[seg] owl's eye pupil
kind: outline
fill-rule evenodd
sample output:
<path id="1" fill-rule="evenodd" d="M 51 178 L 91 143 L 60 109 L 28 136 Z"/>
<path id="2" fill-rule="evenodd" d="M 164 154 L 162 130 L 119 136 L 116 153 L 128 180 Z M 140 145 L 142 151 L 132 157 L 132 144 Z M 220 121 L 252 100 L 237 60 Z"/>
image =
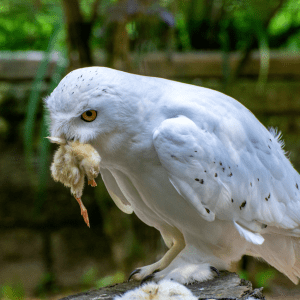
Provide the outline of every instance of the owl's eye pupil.
<path id="1" fill-rule="evenodd" d="M 86 114 L 89 118 L 90 117 L 92 116 L 92 112 L 91 111 L 87 111 Z"/>

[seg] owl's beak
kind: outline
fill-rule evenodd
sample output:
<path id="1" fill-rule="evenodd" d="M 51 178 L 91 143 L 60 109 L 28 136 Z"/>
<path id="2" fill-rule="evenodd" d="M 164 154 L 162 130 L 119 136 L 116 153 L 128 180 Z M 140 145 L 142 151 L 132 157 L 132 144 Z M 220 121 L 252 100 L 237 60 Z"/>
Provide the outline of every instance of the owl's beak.
<path id="1" fill-rule="evenodd" d="M 51 143 L 55 143 L 60 145 L 65 144 L 67 143 L 65 139 L 57 137 L 44 137 L 48 139 L 49 139 Z"/>

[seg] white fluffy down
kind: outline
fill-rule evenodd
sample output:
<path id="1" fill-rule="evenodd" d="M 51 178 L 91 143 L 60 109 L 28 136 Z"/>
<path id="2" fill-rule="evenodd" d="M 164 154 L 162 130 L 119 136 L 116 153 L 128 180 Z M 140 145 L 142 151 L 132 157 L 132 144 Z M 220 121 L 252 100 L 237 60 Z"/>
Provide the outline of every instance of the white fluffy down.
<path id="1" fill-rule="evenodd" d="M 115 297 L 114 300 L 197 300 L 197 297 L 193 296 L 192 292 L 183 285 L 173 281 L 169 280 L 163 280 L 155 284 L 154 282 L 147 283 L 133 290 L 126 292 L 124 295 Z"/>

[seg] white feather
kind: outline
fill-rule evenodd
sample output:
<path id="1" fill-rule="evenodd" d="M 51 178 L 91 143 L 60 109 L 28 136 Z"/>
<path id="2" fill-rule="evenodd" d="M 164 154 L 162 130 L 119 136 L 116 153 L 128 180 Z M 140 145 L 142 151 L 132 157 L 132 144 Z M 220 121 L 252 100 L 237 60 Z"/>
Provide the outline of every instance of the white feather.
<path id="1" fill-rule="evenodd" d="M 264 238 L 258 233 L 253 233 L 250 231 L 245 229 L 234 221 L 235 222 L 233 222 L 240 235 L 244 237 L 247 241 L 257 245 L 261 245 L 264 241 Z"/>

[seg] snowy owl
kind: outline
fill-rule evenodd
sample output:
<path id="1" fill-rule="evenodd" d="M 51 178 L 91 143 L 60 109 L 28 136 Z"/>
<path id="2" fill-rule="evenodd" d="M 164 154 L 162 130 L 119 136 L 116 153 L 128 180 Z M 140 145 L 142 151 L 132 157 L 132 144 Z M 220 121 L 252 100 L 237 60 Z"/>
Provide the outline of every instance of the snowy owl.
<path id="1" fill-rule="evenodd" d="M 130 277 L 137 280 L 152 279 L 156 281 L 163 279 L 172 279 L 180 283 L 202 281 L 213 278 L 219 269 L 227 269 L 233 261 L 237 261 L 245 254 L 262 258 L 284 274 L 296 284 L 300 275 L 300 177 L 286 157 L 276 132 L 267 130 L 248 109 L 232 98 L 214 90 L 164 79 L 141 76 L 102 67 L 90 67 L 73 71 L 67 75 L 45 101 L 51 117 L 51 136 L 68 141 L 75 141 L 93 146 L 100 155 L 100 173 L 108 191 L 117 206 L 125 213 L 134 213 L 145 223 L 159 230 L 169 250 L 158 262 L 135 270 Z"/>

